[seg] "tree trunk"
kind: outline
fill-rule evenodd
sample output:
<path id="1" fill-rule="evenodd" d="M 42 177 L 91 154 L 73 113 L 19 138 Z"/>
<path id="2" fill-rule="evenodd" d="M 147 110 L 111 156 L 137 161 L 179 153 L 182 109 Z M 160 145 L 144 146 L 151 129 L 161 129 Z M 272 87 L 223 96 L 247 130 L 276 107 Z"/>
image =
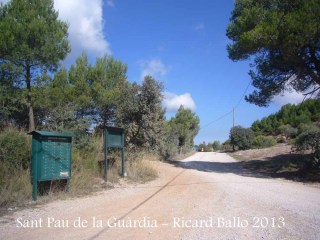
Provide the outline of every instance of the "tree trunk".
<path id="1" fill-rule="evenodd" d="M 31 80 L 31 68 L 29 64 L 27 64 L 26 69 L 26 76 L 27 92 L 28 90 L 27 97 L 27 104 L 29 111 L 29 132 L 35 130 L 34 113 L 33 114 L 32 97 Z"/>

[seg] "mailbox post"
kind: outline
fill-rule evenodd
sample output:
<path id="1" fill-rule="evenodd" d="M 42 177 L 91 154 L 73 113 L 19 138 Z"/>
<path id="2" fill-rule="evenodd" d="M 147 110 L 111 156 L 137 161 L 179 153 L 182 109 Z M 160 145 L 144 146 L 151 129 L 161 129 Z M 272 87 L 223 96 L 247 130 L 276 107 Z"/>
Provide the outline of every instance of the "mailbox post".
<path id="1" fill-rule="evenodd" d="M 124 130 L 123 128 L 109 127 L 105 127 L 104 132 L 104 178 L 107 179 L 108 161 L 107 154 L 108 156 L 108 148 L 121 148 L 122 154 L 122 176 L 124 177 L 126 176 L 125 167 L 125 147 L 124 134 Z"/>
<path id="2" fill-rule="evenodd" d="M 32 131 L 29 135 L 32 135 L 32 152 L 31 171 L 32 183 L 33 187 L 32 192 L 32 197 L 35 202 L 37 200 L 38 188 L 38 181 L 48 181 L 61 179 L 65 179 L 69 180 L 71 178 L 72 160 L 72 140 L 73 134 L 69 133 L 48 132 L 44 131 Z"/>

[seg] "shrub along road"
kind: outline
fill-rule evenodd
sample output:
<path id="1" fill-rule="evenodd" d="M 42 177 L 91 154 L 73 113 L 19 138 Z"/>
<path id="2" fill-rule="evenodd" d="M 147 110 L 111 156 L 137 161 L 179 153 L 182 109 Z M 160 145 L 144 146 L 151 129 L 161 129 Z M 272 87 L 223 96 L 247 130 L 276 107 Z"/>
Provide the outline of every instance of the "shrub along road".
<path id="1" fill-rule="evenodd" d="M 0 239 L 173 239 L 320 239 L 320 189 L 318 185 L 303 184 L 280 179 L 262 177 L 242 168 L 240 164 L 224 153 L 198 153 L 182 161 L 170 163 L 155 162 L 160 177 L 156 180 L 147 184 L 125 185 L 87 197 L 69 200 L 60 200 L 35 208 L 18 211 L 9 216 L 0 217 Z"/>

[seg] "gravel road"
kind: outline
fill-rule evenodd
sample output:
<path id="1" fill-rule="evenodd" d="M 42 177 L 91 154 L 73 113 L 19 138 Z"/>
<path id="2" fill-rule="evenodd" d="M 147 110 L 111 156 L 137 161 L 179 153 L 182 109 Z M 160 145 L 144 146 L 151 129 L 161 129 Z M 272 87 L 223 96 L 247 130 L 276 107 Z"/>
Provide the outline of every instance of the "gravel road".
<path id="1" fill-rule="evenodd" d="M 154 163 L 159 172 L 159 178 L 152 182 L 145 184 L 122 186 L 87 197 L 68 200 L 61 200 L 31 209 L 25 209 L 0 218 L 0 239 L 173 239 L 309 239 L 320 239 L 320 189 L 318 185 L 310 185 L 277 179 L 259 177 L 241 168 L 240 164 L 224 153 L 198 153 L 182 161 L 171 163 Z"/>

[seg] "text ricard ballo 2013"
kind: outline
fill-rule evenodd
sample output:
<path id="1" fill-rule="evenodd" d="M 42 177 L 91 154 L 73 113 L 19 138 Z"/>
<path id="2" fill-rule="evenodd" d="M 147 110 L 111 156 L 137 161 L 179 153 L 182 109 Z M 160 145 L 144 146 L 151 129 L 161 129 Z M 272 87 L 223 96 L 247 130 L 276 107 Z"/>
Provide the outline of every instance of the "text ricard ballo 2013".
<path id="1" fill-rule="evenodd" d="M 161 227 L 184 228 L 246 228 L 250 227 L 255 228 L 285 228 L 285 217 L 252 217 L 246 218 L 234 216 L 230 217 L 215 217 L 211 216 L 203 219 L 194 219 L 183 217 L 173 217 L 171 221 L 167 222 L 161 222 L 155 219 L 149 217 L 133 218 L 128 217 L 124 218 L 111 217 L 104 219 L 100 219 L 97 217 L 93 216 L 89 218 L 78 217 L 74 219 L 60 219 L 52 217 L 33 219 L 29 219 L 21 217 L 16 219 L 16 227 L 19 228 L 107 228 L 157 228 Z"/>

